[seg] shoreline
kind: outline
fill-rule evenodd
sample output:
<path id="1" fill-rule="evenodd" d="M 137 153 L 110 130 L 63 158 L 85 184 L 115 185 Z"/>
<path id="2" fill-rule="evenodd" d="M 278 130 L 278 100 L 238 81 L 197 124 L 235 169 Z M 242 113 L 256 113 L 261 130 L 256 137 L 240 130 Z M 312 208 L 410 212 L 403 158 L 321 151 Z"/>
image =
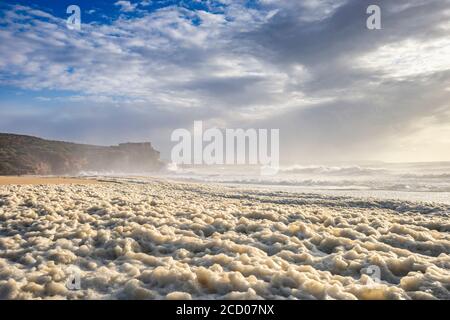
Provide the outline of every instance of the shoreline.
<path id="1" fill-rule="evenodd" d="M 120 176 L 104 176 L 100 175 L 78 176 L 35 176 L 31 175 L 15 176 L 0 176 L 0 186 L 27 185 L 85 185 L 105 183 L 115 183 L 119 182 L 132 183 L 148 183 L 159 182 L 177 184 L 205 186 L 217 186 L 220 188 L 228 188 L 242 190 L 250 190 L 269 191 L 303 195 L 316 195 L 324 197 L 337 197 L 358 200 L 390 201 L 410 203 L 419 203 L 440 206 L 450 206 L 450 192 L 444 191 L 404 191 L 384 189 L 342 189 L 320 188 L 311 188 L 296 186 L 265 184 L 240 183 L 226 182 L 204 181 L 157 175 L 151 176 L 138 175 Z"/>
<path id="2" fill-rule="evenodd" d="M 57 185 L 62 184 L 60 185 L 71 184 L 95 184 L 100 182 L 93 179 L 87 179 L 79 177 L 73 178 L 75 177 L 63 177 L 57 176 L 53 177 L 47 176 L 0 176 L 0 185 Z"/>

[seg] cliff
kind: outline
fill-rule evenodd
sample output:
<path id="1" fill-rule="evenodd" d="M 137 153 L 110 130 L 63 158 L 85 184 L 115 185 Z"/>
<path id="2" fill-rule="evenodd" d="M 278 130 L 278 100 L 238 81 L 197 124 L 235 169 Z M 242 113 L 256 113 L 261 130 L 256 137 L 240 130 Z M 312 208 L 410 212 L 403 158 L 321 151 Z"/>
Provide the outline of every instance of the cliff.
<path id="1" fill-rule="evenodd" d="M 163 163 L 159 160 L 159 152 L 154 149 L 150 143 L 125 143 L 110 147 L 80 144 L 58 141 L 52 141 L 30 136 L 0 133 L 0 175 L 53 175 L 76 174 L 84 171 L 128 173 L 144 173 L 159 169 Z"/>

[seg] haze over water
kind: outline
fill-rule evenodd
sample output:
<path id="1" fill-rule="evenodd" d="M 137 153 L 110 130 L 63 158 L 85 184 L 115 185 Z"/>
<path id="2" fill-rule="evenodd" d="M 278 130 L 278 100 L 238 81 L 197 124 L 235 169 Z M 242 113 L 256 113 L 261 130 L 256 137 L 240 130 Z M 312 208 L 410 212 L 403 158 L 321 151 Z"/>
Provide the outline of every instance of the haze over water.
<path id="1" fill-rule="evenodd" d="M 450 162 L 406 163 L 380 163 L 361 165 L 297 165 L 281 167 L 278 174 L 270 176 L 259 175 L 259 168 L 239 167 L 234 166 L 208 167 L 172 168 L 164 175 L 171 178 L 202 182 L 212 182 L 255 186 L 334 195 L 344 195 L 360 197 L 372 197 L 384 199 L 398 199 L 414 201 L 429 201 L 450 204 Z"/>

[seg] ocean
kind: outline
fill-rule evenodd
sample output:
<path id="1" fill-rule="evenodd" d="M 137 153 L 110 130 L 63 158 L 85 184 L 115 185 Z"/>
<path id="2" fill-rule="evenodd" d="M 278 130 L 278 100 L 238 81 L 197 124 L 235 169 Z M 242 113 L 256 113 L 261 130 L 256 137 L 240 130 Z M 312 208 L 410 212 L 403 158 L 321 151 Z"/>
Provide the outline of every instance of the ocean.
<path id="1" fill-rule="evenodd" d="M 277 174 L 268 176 L 260 175 L 260 169 L 255 167 L 222 166 L 181 168 L 173 165 L 160 175 L 166 178 L 192 182 L 217 183 L 243 187 L 262 188 L 287 191 L 313 193 L 329 195 L 385 199 L 392 199 L 409 201 L 434 202 L 450 204 L 450 162 L 430 162 L 426 163 L 378 163 L 351 165 L 294 165 L 281 167 Z"/>

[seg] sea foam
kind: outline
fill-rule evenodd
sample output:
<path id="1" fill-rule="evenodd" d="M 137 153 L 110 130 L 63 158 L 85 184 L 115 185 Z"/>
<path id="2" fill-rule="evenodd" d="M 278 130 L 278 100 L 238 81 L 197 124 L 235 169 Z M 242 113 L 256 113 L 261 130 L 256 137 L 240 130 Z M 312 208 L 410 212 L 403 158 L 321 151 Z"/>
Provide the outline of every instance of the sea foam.
<path id="1" fill-rule="evenodd" d="M 95 185 L 0 186 L 0 298 L 13 299 L 267 299 L 450 299 L 450 234 L 449 207 L 445 205 L 412 203 L 367 199 L 357 199 L 276 191 L 242 189 L 235 187 L 170 182 L 145 179 L 105 178 L 103 183 Z M 73 275 L 75 269 L 80 281 L 80 290 L 69 289 L 67 282 Z M 370 268 L 378 268 L 380 279 L 374 283 Z"/>

